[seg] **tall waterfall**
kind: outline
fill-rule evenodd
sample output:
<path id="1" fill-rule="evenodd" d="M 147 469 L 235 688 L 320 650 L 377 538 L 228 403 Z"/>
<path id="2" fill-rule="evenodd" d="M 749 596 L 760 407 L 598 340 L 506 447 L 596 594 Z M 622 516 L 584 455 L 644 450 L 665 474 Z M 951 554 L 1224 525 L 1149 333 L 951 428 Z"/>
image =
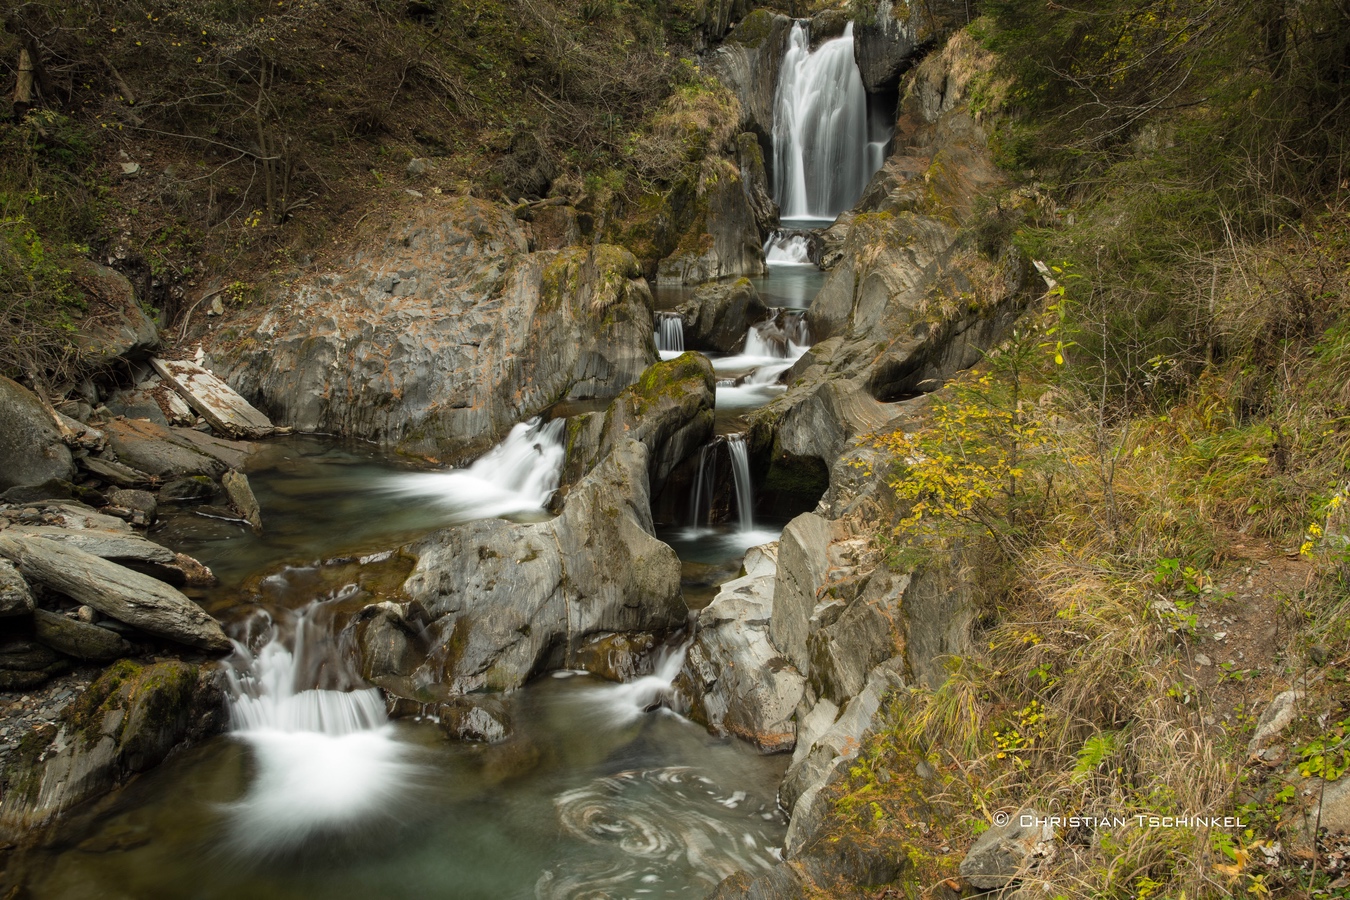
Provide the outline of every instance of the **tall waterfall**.
<path id="1" fill-rule="evenodd" d="M 825 42 L 812 53 L 807 23 L 799 21 L 793 25 L 788 50 L 782 62 L 775 100 L 773 133 L 774 155 L 774 195 L 784 219 L 831 219 L 855 204 L 880 164 L 879 153 L 869 145 L 867 94 L 854 58 L 852 24 L 848 24 L 842 37 Z"/>
<path id="2" fill-rule="evenodd" d="M 252 747 L 257 772 L 244 797 L 228 807 L 232 846 L 247 856 L 272 855 L 288 851 L 313 837 L 373 826 L 391 816 L 417 775 L 411 746 L 395 739 L 379 690 L 366 687 L 352 669 L 329 625 L 325 602 L 315 602 L 294 614 L 293 633 L 288 643 L 283 629 L 264 613 L 254 618 L 253 639 L 238 642 L 227 673 L 232 732 Z"/>

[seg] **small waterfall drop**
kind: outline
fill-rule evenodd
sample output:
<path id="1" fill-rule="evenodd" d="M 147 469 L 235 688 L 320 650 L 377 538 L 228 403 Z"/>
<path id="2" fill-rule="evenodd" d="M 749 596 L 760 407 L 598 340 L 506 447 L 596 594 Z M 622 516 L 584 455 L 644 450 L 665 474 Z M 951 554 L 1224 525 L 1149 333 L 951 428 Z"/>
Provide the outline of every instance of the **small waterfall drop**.
<path id="1" fill-rule="evenodd" d="M 823 43 L 812 53 L 807 22 L 795 22 L 781 67 L 775 100 L 773 134 L 774 156 L 774 198 L 784 219 L 832 219 L 855 203 L 880 164 L 881 152 L 869 147 L 867 94 L 854 58 L 852 22 L 846 26 L 843 36 Z"/>
<path id="2" fill-rule="evenodd" d="M 685 642 L 677 648 L 666 647 L 655 659 L 652 674 L 636 678 L 631 681 L 594 688 L 585 695 L 603 720 L 611 725 L 627 725 L 660 706 L 669 706 L 674 698 L 674 682 L 683 666 L 689 644 Z"/>
<path id="3" fill-rule="evenodd" d="M 753 512 L 753 487 L 750 474 L 746 442 L 743 434 L 728 435 L 726 442 L 731 460 L 738 507 L 739 527 L 740 532 L 750 532 L 754 529 Z"/>
<path id="4" fill-rule="evenodd" d="M 257 771 L 243 798 L 227 807 L 232 848 L 246 856 L 265 856 L 287 852 L 318 835 L 331 836 L 356 828 L 368 828 L 393 815 L 418 771 L 411 759 L 412 748 L 395 737 L 379 691 L 364 685 L 326 625 L 324 603 L 316 602 L 295 613 L 293 634 L 289 648 L 282 629 L 264 613 L 254 619 L 253 640 L 239 641 L 226 673 L 233 735 L 251 746 Z M 255 653 L 249 645 L 262 643 Z"/>
<path id="5" fill-rule="evenodd" d="M 671 359 L 685 352 L 683 319 L 676 313 L 666 312 L 657 312 L 656 317 L 654 335 L 658 351 L 662 359 Z"/>
<path id="6" fill-rule="evenodd" d="M 535 418 L 514 426 L 505 439 L 465 469 L 402 475 L 391 478 L 387 487 L 392 492 L 422 499 L 428 499 L 456 507 L 462 519 L 542 513 L 559 485 L 566 453 L 564 445 L 565 419 L 546 422 Z"/>
<path id="7" fill-rule="evenodd" d="M 699 460 L 694 482 L 690 510 L 690 526 L 697 527 L 706 524 L 711 516 L 711 509 L 715 485 L 716 441 L 701 446 L 699 453 Z"/>
<path id="8" fill-rule="evenodd" d="M 764 246 L 766 262 L 771 265 L 796 265 L 815 266 L 810 258 L 809 241 L 806 235 L 790 232 L 774 232 Z"/>

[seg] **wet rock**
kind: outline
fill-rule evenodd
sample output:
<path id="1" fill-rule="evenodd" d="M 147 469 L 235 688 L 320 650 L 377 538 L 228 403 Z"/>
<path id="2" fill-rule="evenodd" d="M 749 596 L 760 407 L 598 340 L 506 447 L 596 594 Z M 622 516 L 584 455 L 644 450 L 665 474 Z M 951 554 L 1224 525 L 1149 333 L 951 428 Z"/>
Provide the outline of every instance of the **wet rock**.
<path id="1" fill-rule="evenodd" d="M 737 139 L 737 159 L 749 203 L 759 229 L 761 239 L 766 240 L 780 225 L 779 212 L 770 190 L 763 148 L 756 134 L 744 131 Z"/>
<path id="2" fill-rule="evenodd" d="M 79 659 L 98 661 L 111 661 L 129 655 L 133 648 L 127 641 L 113 631 L 38 608 L 34 613 L 34 633 L 40 642 L 66 655 Z"/>
<path id="3" fill-rule="evenodd" d="M 72 266 L 72 277 L 83 288 L 87 298 L 86 311 L 77 324 L 76 341 L 85 363 L 93 368 L 102 368 L 121 356 L 130 359 L 143 358 L 159 344 L 158 329 L 137 301 L 133 287 L 128 279 L 114 270 L 88 261 L 79 261 Z"/>
<path id="4" fill-rule="evenodd" d="M 27 583 L 9 560 L 0 560 L 0 617 L 22 616 L 31 613 L 35 606 L 33 595 Z"/>
<path id="5" fill-rule="evenodd" d="M 31 834 L 74 805 L 102 795 L 134 773 L 156 766 L 174 746 L 219 730 L 224 725 L 223 700 L 216 668 L 169 661 L 143 666 L 124 660 L 113 665 L 61 712 L 56 724 L 31 733 L 10 757 L 5 773 L 6 790 L 0 804 L 0 838 L 13 842 Z"/>
<path id="6" fill-rule="evenodd" d="M 45 538 L 20 536 L 0 531 L 0 554 L 14 562 L 26 579 L 63 594 L 104 614 L 152 634 L 210 651 L 229 651 L 232 646 L 217 622 L 181 593 L 155 579 L 107 561 L 77 548 Z"/>
<path id="7" fill-rule="evenodd" d="M 39 399 L 34 394 L 10 379 L 0 376 L 0 490 L 21 486 L 37 486 L 56 479 L 70 481 L 74 476 L 74 463 L 69 449 L 62 441 L 61 434 Z"/>
<path id="8" fill-rule="evenodd" d="M 633 634 L 613 633 L 602 633 L 588 636 L 581 644 L 574 655 L 574 665 L 578 668 L 597 676 L 615 682 L 630 681 L 643 673 L 643 664 L 657 645 L 656 636 L 646 633 Z"/>
<path id="9" fill-rule="evenodd" d="M 362 676 L 371 681 L 389 676 L 410 676 L 425 656 L 417 629 L 407 621 L 403 608 L 389 601 L 365 607 L 356 618 L 356 631 L 361 660 Z"/>
<path id="10" fill-rule="evenodd" d="M 154 521 L 157 509 L 157 502 L 154 494 L 143 490 L 125 489 L 119 489 L 108 492 L 107 498 L 109 505 L 140 514 L 140 524 L 148 524 Z"/>
<path id="11" fill-rule="evenodd" d="M 1036 809 L 1027 808 L 1016 812 L 1005 825 L 993 825 L 978 837 L 959 866 L 960 875 L 973 886 L 985 890 L 1001 889 L 1026 876 L 1045 859 L 1053 853 L 1054 828 L 1047 824 L 1040 824 L 1043 818 Z"/>
<path id="12" fill-rule="evenodd" d="M 217 485 L 207 476 L 181 476 L 168 480 L 160 491 L 160 498 L 166 501 L 185 503 L 211 501 L 217 493 Z"/>
<path id="13" fill-rule="evenodd" d="M 748 328 L 767 319 L 770 314 L 749 279 L 741 278 L 734 282 L 702 286 L 696 291 L 692 300 L 682 305 L 679 310 L 685 326 L 686 341 L 690 349 L 729 353 L 742 349 Z"/>
<path id="14" fill-rule="evenodd" d="M 259 504 L 244 473 L 231 469 L 223 474 L 221 481 L 232 506 L 250 525 L 255 533 L 262 533 L 262 522 Z"/>
<path id="15" fill-rule="evenodd" d="M 271 421 L 230 387 L 210 372 L 189 361 L 152 358 L 151 363 L 157 373 L 199 414 L 219 433 L 229 437 L 255 439 L 270 435 L 274 429 Z"/>
<path id="16" fill-rule="evenodd" d="M 304 431 L 318 430 L 371 439 L 405 452 L 461 461 L 485 451 L 514 425 L 563 399 L 613 398 L 656 359 L 651 339 L 651 297 L 631 253 L 609 245 L 528 254 L 523 226 L 507 210 L 466 196 L 423 206 L 395 227 L 384 244 L 364 251 L 335 271 L 300 281 L 286 299 L 259 312 L 241 341 L 211 349 L 216 366 L 240 392 L 270 412 L 276 420 Z"/>
<path id="17" fill-rule="evenodd" d="M 769 640 L 768 628 L 773 607 L 778 545 L 771 544 L 749 549 L 746 558 L 747 575 L 724 583 L 714 600 L 698 614 L 698 632 L 676 685 L 680 692 L 692 699 L 691 717 L 722 733 L 730 733 L 752 742 L 767 752 L 791 751 L 797 738 L 794 714 L 803 694 L 806 678 L 783 657 Z"/>
<path id="18" fill-rule="evenodd" d="M 570 493 L 562 513 L 550 522 L 520 525 L 500 520 L 483 520 L 437 532 L 405 548 L 418 560 L 404 587 L 408 596 L 422 604 L 432 621 L 427 631 L 432 646 L 420 672 L 460 693 L 513 690 L 537 671 L 571 664 L 582 642 L 590 635 L 605 632 L 666 633 L 684 624 L 685 610 L 679 587 L 680 567 L 674 551 L 654 537 L 647 488 L 648 451 L 640 442 L 625 440 Z"/>
<path id="19" fill-rule="evenodd" d="M 672 360 L 660 362 L 648 368 L 637 381 L 618 396 L 604 414 L 593 413 L 574 417 L 568 422 L 567 455 L 563 474 L 564 482 L 573 484 L 609 455 L 618 443 L 631 439 L 641 441 L 648 449 L 650 494 L 657 495 L 673 470 L 713 436 L 716 376 L 708 359 L 700 354 L 686 353 Z"/>
<path id="20" fill-rule="evenodd" d="M 507 706 L 500 698 L 489 696 L 468 696 L 454 698 L 436 706 L 434 713 L 442 729 L 453 739 L 475 741 L 485 743 L 495 743 L 505 740 L 511 733 L 511 720 Z"/>
<path id="21" fill-rule="evenodd" d="M 855 12 L 854 44 L 855 58 L 866 90 L 872 94 L 895 89 L 903 72 L 912 66 L 916 56 L 940 36 L 943 30 L 956 22 L 954 5 L 946 0 L 926 4 L 896 3 L 891 0 L 865 0 Z"/>

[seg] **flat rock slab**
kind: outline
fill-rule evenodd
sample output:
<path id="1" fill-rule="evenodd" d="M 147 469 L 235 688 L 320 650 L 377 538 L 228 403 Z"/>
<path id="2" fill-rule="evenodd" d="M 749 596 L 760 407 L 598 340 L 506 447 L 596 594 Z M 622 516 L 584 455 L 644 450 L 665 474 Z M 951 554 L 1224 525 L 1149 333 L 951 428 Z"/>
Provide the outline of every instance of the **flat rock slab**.
<path id="1" fill-rule="evenodd" d="M 258 438 L 271 434 L 275 429 L 268 417 L 255 408 L 223 381 L 203 368 L 189 361 L 152 358 L 151 363 L 156 371 L 187 403 L 219 432 L 233 437 Z"/>
<path id="2" fill-rule="evenodd" d="M 111 630 L 71 619 L 65 616 L 42 609 L 37 609 L 33 611 L 35 635 L 40 642 L 62 653 L 81 659 L 105 662 L 115 660 L 130 654 L 133 649 L 130 643 Z"/>
<path id="3" fill-rule="evenodd" d="M 39 583 L 113 618 L 152 634 L 211 651 L 228 651 L 232 646 L 218 622 L 179 591 L 155 579 L 100 558 L 77 548 L 45 538 L 17 535 L 8 531 L 0 534 L 0 555 L 16 563 L 21 573 L 30 581 Z"/>

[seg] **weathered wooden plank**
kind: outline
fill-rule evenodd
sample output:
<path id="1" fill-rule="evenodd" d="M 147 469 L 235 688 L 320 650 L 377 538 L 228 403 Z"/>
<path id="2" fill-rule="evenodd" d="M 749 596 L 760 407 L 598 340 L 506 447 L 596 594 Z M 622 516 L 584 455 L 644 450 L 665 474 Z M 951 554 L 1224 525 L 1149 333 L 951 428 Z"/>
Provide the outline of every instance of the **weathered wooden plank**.
<path id="1" fill-rule="evenodd" d="M 163 360 L 153 357 L 150 361 L 156 372 L 198 413 L 218 431 L 226 435 L 253 439 L 271 434 L 275 429 L 269 419 L 219 378 L 194 363 L 184 360 Z"/>

